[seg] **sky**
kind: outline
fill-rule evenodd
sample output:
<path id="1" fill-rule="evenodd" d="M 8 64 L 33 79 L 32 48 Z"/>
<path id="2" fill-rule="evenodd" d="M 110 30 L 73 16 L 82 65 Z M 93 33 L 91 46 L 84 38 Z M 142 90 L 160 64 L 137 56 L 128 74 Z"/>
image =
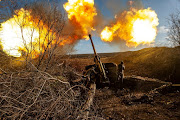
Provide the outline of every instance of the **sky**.
<path id="1" fill-rule="evenodd" d="M 141 49 L 146 47 L 159 46 L 169 46 L 172 44 L 166 39 L 167 37 L 167 33 L 169 25 L 168 23 L 168 19 L 172 13 L 176 13 L 180 7 L 180 0 L 134 0 L 139 6 L 143 6 L 145 9 L 149 7 L 157 13 L 159 21 L 159 24 L 157 28 L 158 30 L 157 36 L 155 40 L 155 43 L 150 45 L 141 45 L 135 48 L 130 48 L 124 45 L 118 44 L 111 44 L 104 42 L 101 41 L 100 37 L 99 37 L 92 32 L 92 39 L 93 39 L 96 50 L 99 53 L 106 53 L 117 52 L 132 51 Z M 123 9 L 127 8 L 127 4 L 129 0 L 94 0 L 96 9 L 100 10 L 104 18 L 106 18 L 106 20 L 113 20 L 113 19 L 115 15 L 116 14 Z M 74 54 L 86 54 L 93 53 L 93 50 L 90 42 L 91 41 L 82 39 L 75 45 L 75 52 L 72 53 Z M 68 1 L 66 0 L 59 0 L 59 7 L 63 9 L 63 4 Z M 28 0 L 31 1 L 35 1 L 33 0 Z M 37 1 L 39 0 L 34 0 Z M 0 11 L 1 13 L 1 9 Z"/>
<path id="2" fill-rule="evenodd" d="M 141 45 L 136 48 L 129 48 L 124 46 L 118 45 L 120 44 L 114 45 L 110 44 L 100 41 L 102 40 L 98 37 L 94 36 L 93 39 L 95 46 L 96 49 L 98 53 L 120 52 L 128 51 L 132 51 L 141 49 L 146 47 L 157 46 L 168 46 L 168 47 L 172 45 L 166 38 L 167 38 L 167 33 L 169 25 L 168 23 L 168 19 L 172 13 L 176 13 L 180 7 L 180 1 L 178 0 L 142 0 L 142 3 L 145 9 L 146 8 L 151 7 L 151 9 L 155 11 L 157 13 L 159 21 L 159 24 L 157 28 L 158 30 L 157 36 L 154 44 L 150 46 L 148 45 Z M 103 15 L 111 19 L 113 18 L 115 13 L 118 12 L 118 9 L 113 11 L 107 6 L 108 0 L 95 0 L 95 5 L 96 3 L 98 10 L 99 8 Z M 93 53 L 93 52 L 90 41 L 82 40 L 81 39 L 75 47 L 76 51 L 73 53 L 77 54 L 80 54 Z M 116 1 L 120 1 L 119 4 L 115 4 L 114 8 L 115 7 L 120 9 L 120 8 L 125 6 L 128 0 L 111 0 L 111 2 Z"/>

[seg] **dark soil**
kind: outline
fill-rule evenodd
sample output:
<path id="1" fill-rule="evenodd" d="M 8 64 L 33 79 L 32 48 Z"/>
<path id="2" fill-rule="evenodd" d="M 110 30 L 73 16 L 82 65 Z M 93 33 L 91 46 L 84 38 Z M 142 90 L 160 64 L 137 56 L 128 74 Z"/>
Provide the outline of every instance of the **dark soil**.
<path id="1" fill-rule="evenodd" d="M 132 120 L 136 119 L 141 120 L 179 120 L 180 116 L 180 92 L 176 89 L 171 91 L 164 94 L 158 93 L 151 94 L 147 93 L 133 93 L 126 89 L 120 90 L 116 92 L 113 91 L 109 89 L 103 88 L 105 89 L 97 90 L 96 93 L 95 102 L 99 107 L 99 111 L 104 114 L 106 120 L 117 120 L 121 119 L 128 120 Z"/>

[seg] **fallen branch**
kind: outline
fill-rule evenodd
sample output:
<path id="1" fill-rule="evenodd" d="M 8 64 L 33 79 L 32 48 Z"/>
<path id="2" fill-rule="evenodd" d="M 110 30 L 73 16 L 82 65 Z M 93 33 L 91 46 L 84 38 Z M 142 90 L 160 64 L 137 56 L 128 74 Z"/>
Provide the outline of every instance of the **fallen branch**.
<path id="1" fill-rule="evenodd" d="M 81 111 L 80 114 L 77 119 L 81 119 L 85 120 L 88 119 L 89 114 L 91 105 L 92 105 L 95 94 L 96 88 L 96 84 L 95 83 L 91 83 L 89 88 L 87 101 L 85 102 L 84 106 L 83 106 Z"/>

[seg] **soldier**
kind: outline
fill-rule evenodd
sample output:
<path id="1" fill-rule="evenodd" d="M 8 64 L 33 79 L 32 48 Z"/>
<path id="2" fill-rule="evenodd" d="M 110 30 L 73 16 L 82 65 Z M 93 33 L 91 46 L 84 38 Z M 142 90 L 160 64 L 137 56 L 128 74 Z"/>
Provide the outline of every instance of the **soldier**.
<path id="1" fill-rule="evenodd" d="M 118 74 L 118 80 L 119 80 L 123 83 L 124 72 L 125 68 L 123 61 L 121 61 L 121 62 L 118 66 L 118 72 L 119 76 Z"/>

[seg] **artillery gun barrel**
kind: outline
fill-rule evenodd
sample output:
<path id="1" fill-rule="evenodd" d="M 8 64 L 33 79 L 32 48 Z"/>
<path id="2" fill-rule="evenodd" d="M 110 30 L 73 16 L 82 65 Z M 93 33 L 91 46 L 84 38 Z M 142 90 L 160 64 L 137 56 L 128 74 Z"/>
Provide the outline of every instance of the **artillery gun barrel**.
<path id="1" fill-rule="evenodd" d="M 107 79 L 106 73 L 104 69 L 104 67 L 101 61 L 100 60 L 100 59 L 96 52 L 95 47 L 90 34 L 89 33 L 89 37 L 93 48 L 94 53 L 95 63 L 97 65 L 101 75 L 104 79 Z"/>
<path id="2" fill-rule="evenodd" d="M 89 36 L 93 49 L 95 57 L 96 56 L 97 56 L 96 50 L 95 49 L 94 44 L 91 37 L 91 34 L 89 34 Z"/>

